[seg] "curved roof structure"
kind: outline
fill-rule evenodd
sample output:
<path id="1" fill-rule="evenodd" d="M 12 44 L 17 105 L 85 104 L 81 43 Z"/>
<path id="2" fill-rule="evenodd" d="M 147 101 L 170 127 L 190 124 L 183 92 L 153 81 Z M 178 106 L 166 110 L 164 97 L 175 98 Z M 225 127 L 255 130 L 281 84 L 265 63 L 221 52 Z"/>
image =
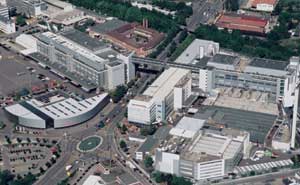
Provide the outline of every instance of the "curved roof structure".
<path id="1" fill-rule="evenodd" d="M 5 109 L 8 114 L 16 118 L 19 124 L 30 127 L 41 128 L 51 127 L 58 128 L 70 126 L 86 121 L 98 113 L 109 101 L 108 94 L 104 93 L 90 98 L 78 101 L 73 98 L 62 98 L 55 102 L 47 104 L 36 99 L 29 100 L 21 103 L 6 107 Z"/>

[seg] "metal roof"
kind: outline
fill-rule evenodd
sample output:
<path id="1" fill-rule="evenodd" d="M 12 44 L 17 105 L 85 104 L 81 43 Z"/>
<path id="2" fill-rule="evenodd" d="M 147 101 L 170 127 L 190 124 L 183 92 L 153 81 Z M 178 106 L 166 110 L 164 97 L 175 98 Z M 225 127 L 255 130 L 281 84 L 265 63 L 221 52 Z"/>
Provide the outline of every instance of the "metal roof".
<path id="1" fill-rule="evenodd" d="M 259 58 L 254 58 L 248 65 L 250 66 L 264 68 L 278 70 L 285 70 L 289 64 L 289 61 L 280 61 L 267 59 Z"/>
<path id="2" fill-rule="evenodd" d="M 255 142 L 263 143 L 266 136 L 269 130 L 272 126 L 277 116 L 275 115 L 268 114 L 243 110 L 224 107 L 214 106 L 202 106 L 197 114 L 194 116 L 201 119 L 207 119 L 209 118 L 213 120 L 218 124 L 222 124 L 226 127 L 231 128 L 247 131 L 250 133 L 250 141 Z M 206 126 L 214 126 L 210 124 L 206 122 Z"/>
<path id="3" fill-rule="evenodd" d="M 105 43 L 98 41 L 100 40 L 94 39 L 92 38 L 85 33 L 78 31 L 74 29 L 70 30 L 69 30 L 62 33 L 60 34 L 72 41 L 92 51 L 95 51 L 104 48 L 108 47 Z"/>
<path id="4" fill-rule="evenodd" d="M 95 26 L 90 27 L 90 30 L 98 33 L 106 33 L 116 29 L 129 23 L 116 19 L 112 19 L 114 20 L 109 20 L 104 23 L 93 25 Z"/>

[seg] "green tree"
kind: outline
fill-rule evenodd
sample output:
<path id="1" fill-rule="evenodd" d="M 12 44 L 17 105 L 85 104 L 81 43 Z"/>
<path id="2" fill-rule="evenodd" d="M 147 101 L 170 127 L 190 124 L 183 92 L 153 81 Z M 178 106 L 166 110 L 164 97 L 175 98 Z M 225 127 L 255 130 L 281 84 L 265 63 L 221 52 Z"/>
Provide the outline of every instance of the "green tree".
<path id="1" fill-rule="evenodd" d="M 19 14 L 16 18 L 16 24 L 20 26 L 22 26 L 26 25 L 26 18 L 24 16 L 20 15 Z"/>
<path id="2" fill-rule="evenodd" d="M 146 168 L 152 168 L 153 166 L 153 161 L 152 157 L 147 155 L 146 157 L 145 155 L 144 164 Z"/>
<path id="3" fill-rule="evenodd" d="M 13 174 L 12 175 L 10 171 L 6 170 L 2 171 L 0 171 L 0 185 L 4 185 L 8 184 L 8 182 L 12 181 L 14 179 L 14 175 Z"/>
<path id="4" fill-rule="evenodd" d="M 225 4 L 225 8 L 230 11 L 237 11 L 239 8 L 239 0 L 226 0 Z"/>
<path id="5" fill-rule="evenodd" d="M 255 171 L 250 171 L 250 176 L 255 176 L 256 175 Z"/>
<path id="6" fill-rule="evenodd" d="M 127 128 L 125 124 L 123 124 L 121 128 L 121 133 L 124 134 L 125 134 L 128 129 Z"/>
<path id="7" fill-rule="evenodd" d="M 181 177 L 173 176 L 171 183 L 171 185 L 192 185 L 192 183 L 188 180 L 183 177 Z"/>
<path id="8" fill-rule="evenodd" d="M 164 174 L 158 171 L 152 174 L 153 179 L 154 177 L 155 182 L 160 183 L 165 182 L 164 175 Z"/>
<path id="9" fill-rule="evenodd" d="M 119 144 L 121 149 L 125 150 L 127 147 L 127 145 L 125 141 L 123 140 L 121 140 Z"/>
<path id="10" fill-rule="evenodd" d="M 34 183 L 36 180 L 36 176 L 29 172 L 24 178 L 20 178 L 12 182 L 11 185 L 30 185 L 34 184 Z"/>
<path id="11" fill-rule="evenodd" d="M 156 127 L 155 126 L 151 126 L 149 127 L 145 127 L 140 129 L 140 134 L 144 136 L 153 135 L 155 133 L 156 129 Z"/>
<path id="12" fill-rule="evenodd" d="M 127 88 L 123 85 L 119 85 L 121 86 L 117 86 L 115 90 L 110 93 L 110 95 L 112 99 L 113 102 L 115 103 L 119 102 L 126 93 L 127 92 Z"/>
<path id="13" fill-rule="evenodd" d="M 142 20 L 142 13 L 140 9 L 135 7 L 130 7 L 127 11 L 125 15 L 125 20 L 130 21 L 128 22 L 132 22 L 136 21 L 141 22 Z"/>

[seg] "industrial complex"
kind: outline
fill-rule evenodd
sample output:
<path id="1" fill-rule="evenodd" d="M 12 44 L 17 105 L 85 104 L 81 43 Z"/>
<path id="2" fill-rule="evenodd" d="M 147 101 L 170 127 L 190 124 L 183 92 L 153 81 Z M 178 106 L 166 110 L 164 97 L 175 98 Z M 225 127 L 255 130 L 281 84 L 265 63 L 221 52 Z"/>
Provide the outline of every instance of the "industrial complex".
<path id="1" fill-rule="evenodd" d="M 296 15 L 300 7 L 292 0 L 287 3 L 282 0 L 248 0 L 226 1 L 222 0 L 180 1 L 128 1 L 34 0 L 0 0 L 0 40 L 0 124 L 0 181 L 9 184 L 21 184 L 50 185 L 56 184 L 89 185 L 157 185 L 162 184 L 175 185 L 250 184 L 300 184 L 300 163 L 299 147 L 300 129 L 298 123 L 300 60 L 297 34 L 295 29 L 300 21 Z M 7 173 L 10 178 L 9 182 L 3 181 Z"/>

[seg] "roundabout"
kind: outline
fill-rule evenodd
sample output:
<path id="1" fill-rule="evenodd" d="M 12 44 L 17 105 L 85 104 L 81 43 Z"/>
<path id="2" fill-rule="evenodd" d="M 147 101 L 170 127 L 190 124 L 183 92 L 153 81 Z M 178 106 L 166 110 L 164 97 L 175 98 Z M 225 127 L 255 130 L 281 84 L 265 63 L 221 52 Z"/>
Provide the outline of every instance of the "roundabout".
<path id="1" fill-rule="evenodd" d="M 77 144 L 77 150 L 81 152 L 91 152 L 95 150 L 100 146 L 101 146 L 103 139 L 102 137 L 94 135 L 95 136 L 90 136 L 85 138 L 80 142 Z"/>

